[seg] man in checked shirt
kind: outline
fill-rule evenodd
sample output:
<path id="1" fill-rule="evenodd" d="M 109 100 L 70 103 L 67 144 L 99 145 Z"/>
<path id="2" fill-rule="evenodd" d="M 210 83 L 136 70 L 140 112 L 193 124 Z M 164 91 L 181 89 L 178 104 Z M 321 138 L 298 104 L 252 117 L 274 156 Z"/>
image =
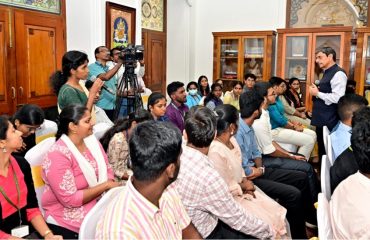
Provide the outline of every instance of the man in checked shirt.
<path id="1" fill-rule="evenodd" d="M 183 147 L 183 152 L 180 158 L 180 171 L 177 179 L 174 183 L 181 197 L 183 203 L 194 225 L 203 238 L 218 239 L 233 239 L 258 238 L 262 239 L 271 238 L 274 234 L 272 227 L 261 220 L 250 214 L 236 202 L 228 191 L 228 187 L 222 178 L 214 168 L 207 156 L 210 144 L 215 137 L 216 131 L 216 117 L 214 112 L 205 107 L 197 106 L 189 110 L 185 117 L 185 129 L 184 136 L 187 141 L 187 145 Z"/>

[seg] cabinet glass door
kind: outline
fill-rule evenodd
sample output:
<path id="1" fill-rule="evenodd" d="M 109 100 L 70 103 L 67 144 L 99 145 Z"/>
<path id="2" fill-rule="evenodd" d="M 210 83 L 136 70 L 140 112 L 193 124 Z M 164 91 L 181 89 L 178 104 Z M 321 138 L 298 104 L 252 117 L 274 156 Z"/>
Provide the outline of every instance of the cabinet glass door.
<path id="1" fill-rule="evenodd" d="M 264 42 L 264 38 L 245 38 L 244 41 L 244 60 L 243 65 L 244 67 L 243 72 L 243 76 L 247 73 L 251 73 L 257 76 L 257 81 L 263 79 L 264 54 L 265 52 Z"/>
<path id="2" fill-rule="evenodd" d="M 302 81 L 307 81 L 308 57 L 308 43 L 309 39 L 308 36 L 288 36 L 286 40 L 287 44 L 286 43 L 285 62 L 285 79 L 289 79 L 295 77 Z"/>
<path id="3" fill-rule="evenodd" d="M 370 93 L 370 36 L 367 37 L 366 46 L 365 63 L 365 79 L 361 79 L 361 81 L 364 81 L 364 93 L 363 93 L 365 97 L 369 99 Z"/>
<path id="4" fill-rule="evenodd" d="M 331 36 L 316 36 L 316 39 L 315 50 L 322 47 L 331 47 L 335 50 L 336 54 L 336 63 L 340 66 L 342 66 L 342 62 L 341 55 L 342 55 L 341 50 L 341 36 L 339 35 L 333 35 Z M 323 70 L 315 63 L 314 74 L 314 76 L 313 81 L 318 80 L 322 78 L 323 74 Z"/>
<path id="5" fill-rule="evenodd" d="M 219 78 L 224 79 L 237 79 L 238 75 L 238 66 L 239 44 L 239 39 L 221 39 L 220 67 Z"/>

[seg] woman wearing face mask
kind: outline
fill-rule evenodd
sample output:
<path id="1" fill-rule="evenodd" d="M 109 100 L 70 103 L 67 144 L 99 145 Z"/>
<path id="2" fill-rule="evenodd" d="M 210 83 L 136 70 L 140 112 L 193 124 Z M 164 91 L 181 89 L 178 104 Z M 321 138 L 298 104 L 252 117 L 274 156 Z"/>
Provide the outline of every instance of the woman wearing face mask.
<path id="1" fill-rule="evenodd" d="M 189 108 L 190 109 L 191 107 L 199 105 L 199 103 L 202 97 L 199 95 L 198 90 L 198 86 L 196 82 L 192 81 L 193 82 L 189 82 L 186 89 L 188 93 L 187 97 L 185 98 L 187 99 L 186 104 Z"/>

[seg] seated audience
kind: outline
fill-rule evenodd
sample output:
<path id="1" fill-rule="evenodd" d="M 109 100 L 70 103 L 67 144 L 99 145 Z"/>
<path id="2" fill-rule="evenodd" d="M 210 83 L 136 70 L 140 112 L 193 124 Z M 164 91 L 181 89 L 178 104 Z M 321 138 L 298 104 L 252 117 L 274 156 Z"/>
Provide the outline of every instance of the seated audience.
<path id="1" fill-rule="evenodd" d="M 332 148 L 333 152 L 333 161 L 345 150 L 351 145 L 350 141 L 352 128 L 352 117 L 354 112 L 363 107 L 366 107 L 368 104 L 367 100 L 363 97 L 359 95 L 355 94 L 346 94 L 339 99 L 338 104 L 338 113 L 340 121 L 338 123 L 333 129 L 330 135 Z"/>
<path id="2" fill-rule="evenodd" d="M 240 110 L 239 103 L 239 99 L 243 89 L 243 83 L 239 81 L 235 81 L 233 84 L 233 88 L 232 91 L 227 91 L 224 96 L 223 101 L 224 104 L 229 104 L 234 106 L 238 111 Z"/>
<path id="3" fill-rule="evenodd" d="M 341 182 L 349 176 L 357 172 L 359 168 L 354 155 L 353 150 L 351 146 L 350 146 L 340 154 L 334 162 L 333 166 L 330 169 L 330 177 L 331 191 L 333 192 L 340 182 Z M 370 111 L 369 107 L 365 107 L 353 113 L 352 126 L 354 127 L 362 122 L 369 121 L 370 119 Z M 351 141 L 352 143 L 352 138 Z"/>
<path id="4" fill-rule="evenodd" d="M 265 99 L 255 91 L 251 90 L 242 94 L 240 98 L 240 110 L 239 127 L 236 135 L 236 139 L 242 152 L 242 165 L 247 178 L 251 180 L 264 192 L 270 197 L 274 199 L 279 199 L 278 202 L 287 209 L 287 218 L 290 224 L 291 232 L 293 238 L 306 238 L 305 231 L 305 220 L 312 224 L 316 224 L 316 218 L 309 192 L 309 188 L 307 180 L 307 175 L 301 171 L 273 168 L 263 166 L 262 157 L 257 145 L 254 131 L 252 127 L 254 120 L 260 118 L 260 108 Z"/>
<path id="5" fill-rule="evenodd" d="M 186 90 L 188 93 L 186 99 L 186 104 L 189 108 L 190 109 L 191 107 L 199 105 L 199 103 L 202 98 L 201 94 L 200 96 L 198 90 L 198 86 L 196 82 L 193 81 L 188 83 Z"/>
<path id="6" fill-rule="evenodd" d="M 298 153 L 303 155 L 307 161 L 309 160 L 316 141 L 316 133 L 309 129 L 303 127 L 301 123 L 290 121 L 285 117 L 284 112 L 284 107 L 280 99 L 281 98 L 276 98 L 275 104 L 270 104 L 268 108 L 272 130 L 272 136 L 273 140 L 282 143 L 287 143 L 295 145 L 299 147 Z M 280 78 L 273 78 L 270 82 L 274 89 L 275 95 L 279 87 L 282 83 Z"/>
<path id="7" fill-rule="evenodd" d="M 189 109 L 187 105 L 185 104 L 186 102 L 186 94 L 184 86 L 184 84 L 180 82 L 176 81 L 171 83 L 167 86 L 167 93 L 171 99 L 171 103 L 167 106 L 166 113 L 167 118 L 168 117 L 169 121 L 179 128 L 181 132 L 184 130 L 184 117 L 186 113 Z"/>
<path id="8" fill-rule="evenodd" d="M 58 98 L 58 107 L 61 111 L 65 107 L 71 104 L 78 104 L 85 105 L 91 113 L 94 103 L 96 96 L 99 92 L 104 83 L 100 79 L 96 79 L 94 83 L 89 92 L 89 95 L 86 94 L 84 89 L 80 84 L 80 80 L 84 80 L 87 79 L 89 71 L 88 66 L 88 57 L 85 53 L 78 51 L 69 51 L 65 53 L 62 59 L 62 71 L 57 71 L 50 77 L 53 89 Z"/>
<path id="9" fill-rule="evenodd" d="M 168 117 L 165 115 L 167 106 L 167 102 L 166 97 L 162 94 L 158 92 L 154 92 L 149 96 L 148 101 L 148 103 L 147 108 L 150 112 L 154 120 L 163 121 L 168 121 Z"/>
<path id="10" fill-rule="evenodd" d="M 90 112 L 85 106 L 72 104 L 64 108 L 60 114 L 59 118 L 58 131 L 56 135 L 56 141 L 47 154 L 42 165 L 43 170 L 42 175 L 45 185 L 45 190 L 42 197 L 42 205 L 45 212 L 45 217 L 49 225 L 53 232 L 63 235 L 63 237 L 70 239 L 78 238 L 78 233 L 83 219 L 104 192 L 121 184 L 113 181 L 114 176 L 106 155 L 102 147 L 96 138 L 92 134 L 92 124 Z"/>
<path id="11" fill-rule="evenodd" d="M 224 92 L 222 91 L 224 88 L 223 81 L 222 79 L 218 79 L 213 83 L 219 83 L 217 84 L 221 85 L 222 90 L 221 89 L 221 95 L 220 99 L 223 100 L 224 94 Z"/>
<path id="12" fill-rule="evenodd" d="M 198 80 L 199 93 L 198 94 L 203 97 L 205 97 L 210 93 L 210 89 L 208 79 L 206 76 L 203 75 L 199 77 Z"/>
<path id="13" fill-rule="evenodd" d="M 292 106 L 297 110 L 301 112 L 305 112 L 306 109 L 303 102 L 302 95 L 300 87 L 300 81 L 298 78 L 294 77 L 292 77 L 291 79 L 290 77 L 288 84 L 289 86 L 286 92 L 285 96 L 290 100 L 293 105 Z"/>
<path id="14" fill-rule="evenodd" d="M 207 156 L 212 140 L 214 140 L 216 132 L 216 117 L 213 111 L 203 106 L 196 106 L 189 110 L 185 118 L 185 128 L 184 137 L 187 141 L 187 145 L 183 145 L 183 151 L 180 157 L 180 171 L 177 179 L 175 185 L 181 197 L 183 203 L 193 223 L 203 238 L 218 239 L 226 239 L 249 238 L 253 237 L 262 238 L 272 238 L 275 234 L 271 226 L 256 217 L 248 212 L 237 203 L 229 191 L 226 183 L 214 168 Z"/>
<path id="15" fill-rule="evenodd" d="M 0 194 L 0 239 L 38 238 L 53 239 L 62 239 L 62 237 L 53 235 L 46 223 L 39 209 L 31 173 L 31 168 L 27 161 L 22 157 L 15 159 L 11 154 L 22 146 L 22 132 L 16 130 L 8 118 L 4 116 L 0 116 Z"/>
<path id="16" fill-rule="evenodd" d="M 359 171 L 341 182 L 335 190 L 331 198 L 330 205 L 330 214 L 333 233 L 335 239 L 370 239 L 370 233 L 369 229 L 370 223 L 370 215 L 367 207 L 370 197 L 370 150 L 369 146 L 370 138 L 370 109 L 367 107 L 355 113 L 361 115 L 363 114 L 367 116 L 367 120 L 356 123 L 353 127 L 352 131 L 351 142 L 356 161 L 358 163 Z"/>
<path id="17" fill-rule="evenodd" d="M 222 87 L 220 84 L 216 83 L 213 83 L 211 87 L 211 92 L 205 97 L 204 102 L 204 106 L 208 107 L 209 109 L 213 110 L 218 106 L 223 104 L 223 101 L 221 100 L 222 92 Z"/>
<path id="18" fill-rule="evenodd" d="M 276 142 L 272 138 L 270 119 L 269 113 L 267 110 L 269 105 L 275 103 L 276 97 L 272 85 L 268 82 L 257 82 L 253 89 L 261 96 L 264 97 L 264 101 L 261 107 L 261 114 L 260 118 L 255 120 L 252 126 L 255 133 L 259 151 L 263 154 L 262 159 L 263 165 L 267 167 L 301 171 L 307 174 L 311 195 L 312 203 L 316 202 L 320 186 L 315 172 L 312 166 L 304 160 L 306 160 L 304 156 L 296 153 L 292 153 L 284 149 Z"/>
<path id="19" fill-rule="evenodd" d="M 36 145 L 36 141 L 35 132 L 41 125 L 44 121 L 44 112 L 39 106 L 31 104 L 26 104 L 19 109 L 14 115 L 11 120 L 15 129 L 21 132 L 23 141 L 22 147 L 13 153 L 14 157 L 20 156 L 24 157 L 27 151 Z"/>
<path id="20" fill-rule="evenodd" d="M 134 130 L 130 139 L 131 158 L 133 171 L 133 176 L 127 181 L 127 186 L 109 205 L 97 225 L 96 234 L 96 239 L 179 239 L 202 238 L 192 223 L 181 201 L 180 196 L 172 182 L 176 180 L 179 172 L 182 137 L 180 131 L 174 126 L 168 123 L 153 121 L 138 124 Z"/>
<path id="21" fill-rule="evenodd" d="M 216 112 L 218 116 L 217 123 L 217 137 L 212 143 L 209 150 L 208 157 L 213 163 L 215 168 L 226 182 L 228 186 L 229 191 L 237 202 L 248 212 L 253 214 L 272 226 L 275 230 L 275 234 L 274 238 L 285 238 L 289 237 L 289 226 L 285 223 L 286 209 L 262 192 L 258 187 L 256 188 L 251 180 L 248 180 L 242 167 L 241 149 L 233 135 L 237 133 L 239 116 L 237 110 L 234 106 L 227 104 L 216 107 Z"/>
<path id="22" fill-rule="evenodd" d="M 252 73 L 247 73 L 246 75 L 245 73 L 244 80 L 244 85 L 243 92 L 248 92 L 246 91 L 252 90 L 256 82 L 256 78 L 258 78 Z"/>
<path id="23" fill-rule="evenodd" d="M 295 108 L 293 103 L 289 98 L 287 95 L 288 89 L 287 83 L 282 79 L 278 78 L 276 79 L 279 79 L 272 84 L 278 87 L 275 89 L 279 99 L 283 105 L 284 109 L 284 114 L 286 118 L 293 122 L 301 123 L 304 127 L 309 128 L 313 128 L 310 124 L 310 119 L 307 118 L 305 111 L 301 111 Z M 278 85 L 276 85 L 278 80 L 278 82 L 282 82 Z M 273 77 L 271 80 L 275 78 L 277 77 Z"/>
<path id="24" fill-rule="evenodd" d="M 123 181 L 127 180 L 129 176 L 132 172 L 128 166 L 130 161 L 129 156 L 129 152 L 128 139 L 131 137 L 133 129 L 141 122 L 153 119 L 152 115 L 146 110 L 142 109 L 138 109 L 136 112 L 129 114 L 129 116 L 122 118 L 116 120 L 115 125 L 108 130 L 101 139 L 100 141 L 103 147 L 107 154 L 109 162 L 112 167 L 116 181 Z"/>

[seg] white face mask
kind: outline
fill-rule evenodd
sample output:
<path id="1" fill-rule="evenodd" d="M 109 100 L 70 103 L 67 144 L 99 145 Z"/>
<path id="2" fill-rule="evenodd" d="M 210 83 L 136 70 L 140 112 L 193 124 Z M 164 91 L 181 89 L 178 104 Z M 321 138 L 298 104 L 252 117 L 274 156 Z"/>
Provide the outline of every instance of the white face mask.
<path id="1" fill-rule="evenodd" d="M 189 92 L 189 94 L 194 96 L 195 95 L 197 94 L 197 89 L 190 89 Z"/>

